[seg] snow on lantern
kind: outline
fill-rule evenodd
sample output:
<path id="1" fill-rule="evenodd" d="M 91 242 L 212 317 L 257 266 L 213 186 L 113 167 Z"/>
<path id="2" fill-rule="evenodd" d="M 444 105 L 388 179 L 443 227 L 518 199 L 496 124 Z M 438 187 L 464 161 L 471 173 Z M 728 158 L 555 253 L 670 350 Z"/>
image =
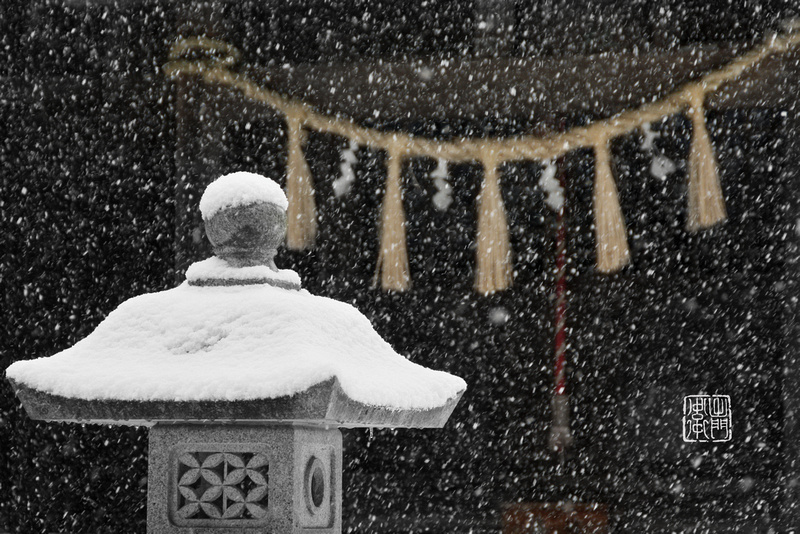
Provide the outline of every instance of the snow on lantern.
<path id="1" fill-rule="evenodd" d="M 307 293 L 295 271 L 276 269 L 273 256 L 285 237 L 287 199 L 276 183 L 258 175 L 240 172 L 222 177 L 208 187 L 199 203 L 216 256 L 194 264 L 187 271 L 186 282 L 171 290 L 134 297 L 117 308 L 86 339 L 51 357 L 14 363 L 6 374 L 31 419 L 149 426 L 148 532 L 154 534 L 205 532 L 293 532 L 340 533 L 342 448 L 340 427 L 443 427 L 466 387 L 460 378 L 414 364 L 395 352 L 374 330 L 368 320 L 351 305 Z"/>

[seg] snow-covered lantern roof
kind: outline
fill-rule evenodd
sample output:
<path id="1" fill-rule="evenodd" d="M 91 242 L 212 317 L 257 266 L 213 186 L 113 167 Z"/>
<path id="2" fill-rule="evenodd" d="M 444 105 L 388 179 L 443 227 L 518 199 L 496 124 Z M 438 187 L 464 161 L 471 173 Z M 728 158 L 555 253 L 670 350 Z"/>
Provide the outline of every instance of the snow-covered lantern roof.
<path id="1" fill-rule="evenodd" d="M 241 171 L 220 178 L 209 186 L 199 203 L 215 256 L 190 266 L 185 283 L 171 290 L 138 296 L 121 304 L 86 338 L 55 356 L 13 363 L 6 374 L 31 419 L 139 425 L 184 421 L 217 421 L 257 423 L 298 422 L 335 426 L 440 427 L 445 423 L 466 387 L 460 378 L 417 365 L 397 353 L 374 330 L 368 320 L 351 305 L 308 293 L 294 271 L 276 269 L 273 258 L 285 235 L 287 199 L 275 181 Z"/>

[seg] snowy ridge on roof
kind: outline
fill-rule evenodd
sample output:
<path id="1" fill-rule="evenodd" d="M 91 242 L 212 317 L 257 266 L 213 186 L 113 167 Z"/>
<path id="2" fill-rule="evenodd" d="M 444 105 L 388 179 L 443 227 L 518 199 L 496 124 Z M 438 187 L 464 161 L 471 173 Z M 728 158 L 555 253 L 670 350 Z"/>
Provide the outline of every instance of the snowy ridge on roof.
<path id="1" fill-rule="evenodd" d="M 225 208 L 248 205 L 263 202 L 274 204 L 284 210 L 288 209 L 288 201 L 283 191 L 273 180 L 254 173 L 242 171 L 222 176 L 210 184 L 206 189 L 200 201 L 199 206 L 204 219 L 209 219 L 219 211 Z"/>
<path id="2" fill-rule="evenodd" d="M 374 330 L 369 321 L 351 305 L 300 291 L 261 285 L 217 287 L 196 287 L 185 283 L 175 289 L 135 297 L 123 303 L 104 320 L 92 334 L 69 349 L 48 358 L 16 362 L 7 369 L 7 376 L 32 388 L 52 394 L 81 399 L 154 400 L 243 400 L 294 395 L 335 376 L 346 396 L 365 404 L 398 409 L 428 409 L 442 406 L 467 388 L 462 378 L 416 365 L 397 353 Z"/>
<path id="3" fill-rule="evenodd" d="M 257 280 L 281 282 L 299 287 L 301 286 L 301 279 L 295 271 L 288 269 L 282 269 L 275 271 L 265 265 L 238 267 L 231 266 L 228 262 L 221 258 L 214 256 L 202 261 L 193 263 L 187 270 L 186 279 L 191 284 L 200 285 L 199 282 L 210 280 L 229 280 L 234 281 Z"/>

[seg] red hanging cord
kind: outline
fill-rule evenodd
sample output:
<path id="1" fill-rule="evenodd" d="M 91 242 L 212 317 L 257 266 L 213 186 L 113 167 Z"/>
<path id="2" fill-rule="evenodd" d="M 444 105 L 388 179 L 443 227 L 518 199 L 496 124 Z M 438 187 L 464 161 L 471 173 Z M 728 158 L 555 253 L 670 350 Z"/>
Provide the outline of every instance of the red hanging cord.
<path id="1" fill-rule="evenodd" d="M 569 415 L 569 398 L 566 392 L 566 322 L 567 300 L 566 269 L 566 223 L 565 219 L 566 201 L 566 193 L 557 214 L 555 291 L 554 338 L 555 366 L 554 385 L 554 391 L 552 401 L 552 424 L 550 434 L 550 449 L 560 454 L 561 462 L 565 462 L 565 452 L 572 442 Z M 557 160 L 557 171 L 560 189 L 565 192 L 566 180 L 566 171 L 563 157 Z"/>
<path id="2" fill-rule="evenodd" d="M 555 282 L 556 282 L 555 295 L 555 357 L 556 361 L 555 374 L 555 395 L 564 395 L 566 386 L 565 374 L 566 352 L 566 229 L 564 218 L 564 205 L 557 211 L 556 267 Z M 564 186 L 564 180 L 563 171 L 559 170 L 559 180 L 562 190 Z"/>

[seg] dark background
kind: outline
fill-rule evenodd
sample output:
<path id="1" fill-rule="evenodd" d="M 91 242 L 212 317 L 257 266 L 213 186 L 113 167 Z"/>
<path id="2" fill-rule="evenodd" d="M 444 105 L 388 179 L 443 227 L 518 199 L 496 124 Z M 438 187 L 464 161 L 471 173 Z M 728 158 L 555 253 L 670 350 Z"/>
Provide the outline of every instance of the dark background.
<path id="1" fill-rule="evenodd" d="M 798 125 L 794 99 L 787 106 L 711 110 L 706 117 L 719 161 L 730 220 L 699 235 L 685 232 L 685 179 L 691 124 L 679 114 L 657 124 L 657 147 L 679 166 L 665 182 L 651 176 L 638 133 L 616 139 L 611 147 L 634 263 L 615 276 L 595 273 L 591 204 L 592 152 L 576 151 L 567 156 L 569 251 L 569 382 L 576 442 L 564 467 L 546 449 L 552 381 L 552 292 L 554 219 L 536 185 L 542 168 L 535 162 L 506 165 L 502 188 L 510 222 L 516 279 L 513 289 L 487 297 L 473 293 L 475 201 L 482 175 L 477 163 L 450 166 L 455 201 L 445 213 L 433 207 L 432 160 L 412 160 L 403 170 L 412 289 L 405 294 L 387 294 L 371 286 L 377 254 L 377 228 L 384 175 L 383 154 L 360 150 L 353 191 L 341 199 L 331 193 L 345 139 L 312 133 L 305 151 L 316 182 L 321 235 L 313 252 L 281 252 L 277 265 L 298 270 L 308 290 L 355 304 L 397 350 L 416 362 L 462 376 L 470 386 L 444 430 L 345 430 L 344 530 L 351 532 L 497 532 L 506 502 L 570 500 L 608 504 L 613 532 L 667 532 L 705 527 L 710 532 L 781 532 L 798 527 L 795 411 L 798 400 L 797 363 Z M 265 110 L 241 112 L 250 124 L 213 114 L 214 102 L 238 102 L 214 88 L 165 78 L 159 69 L 177 36 L 205 34 L 230 41 L 243 51 L 245 66 L 372 60 L 412 62 L 417 58 L 495 58 L 663 51 L 728 43 L 752 44 L 798 10 L 790 1 L 733 2 L 723 11 L 706 1 L 498 3 L 503 9 L 476 2 L 284 2 L 196 3 L 164 1 L 76 2 L 7 0 L 0 8 L 0 281 L 3 287 L 0 369 L 17 360 L 51 355 L 85 337 L 118 304 L 134 295 L 175 287 L 188 262 L 206 257 L 207 248 L 189 217 L 207 180 L 227 171 L 252 169 L 283 183 L 285 144 L 282 122 Z M 0 532 L 144 533 L 147 437 L 144 429 L 51 424 L 29 421 L 4 380 L 0 382 Z M 681 439 L 682 396 L 700 393 L 729 394 L 733 403 L 733 441 L 720 444 L 685 444 Z M 479 118 L 433 124 L 424 117 L 386 117 L 373 125 L 415 132 L 523 132 L 529 117 Z M 602 114 L 570 111 L 559 115 L 569 125 L 588 123 Z M 476 26 L 492 14 L 501 19 L 501 32 L 479 32 Z"/>

